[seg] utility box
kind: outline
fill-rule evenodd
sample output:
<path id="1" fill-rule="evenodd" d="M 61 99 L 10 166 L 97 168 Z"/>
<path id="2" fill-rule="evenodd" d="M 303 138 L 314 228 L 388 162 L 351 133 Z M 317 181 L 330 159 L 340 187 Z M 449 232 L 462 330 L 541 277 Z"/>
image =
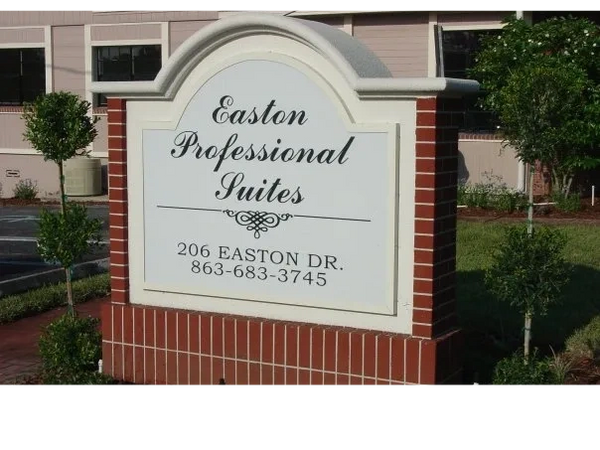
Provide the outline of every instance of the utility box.
<path id="1" fill-rule="evenodd" d="M 63 163 L 65 179 L 65 193 L 69 196 L 94 196 L 102 194 L 101 160 L 98 158 L 73 158 Z"/>

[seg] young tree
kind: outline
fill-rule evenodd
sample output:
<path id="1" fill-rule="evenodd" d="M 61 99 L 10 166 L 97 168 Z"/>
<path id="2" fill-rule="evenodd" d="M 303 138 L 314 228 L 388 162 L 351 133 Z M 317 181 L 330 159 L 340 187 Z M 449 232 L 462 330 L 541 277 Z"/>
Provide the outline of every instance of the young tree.
<path id="1" fill-rule="evenodd" d="M 101 224 L 99 220 L 88 219 L 86 208 L 82 205 L 67 202 L 64 183 L 63 162 L 76 156 L 89 156 L 86 148 L 97 136 L 95 125 L 97 118 L 92 119 L 87 114 L 90 106 L 89 102 L 80 99 L 77 95 L 66 92 L 58 92 L 40 96 L 34 102 L 25 105 L 23 116 L 26 128 L 24 136 L 36 150 L 42 154 L 45 160 L 52 161 L 58 165 L 61 199 L 61 211 L 57 214 L 43 211 L 40 218 L 38 244 L 39 252 L 44 259 L 59 262 L 66 271 L 68 313 L 74 315 L 71 279 L 71 270 L 73 263 L 87 251 L 89 244 L 98 239 L 98 234 Z"/>
<path id="2" fill-rule="evenodd" d="M 531 329 L 533 316 L 546 314 L 548 307 L 560 300 L 562 289 L 569 280 L 570 269 L 562 254 L 567 239 L 559 231 L 546 228 L 537 229 L 530 234 L 528 229 L 517 226 L 507 228 L 504 241 L 495 255 L 491 267 L 486 270 L 485 277 L 485 285 L 499 300 L 508 302 L 513 306 L 517 307 L 524 318 L 524 355 L 526 362 L 530 353 Z"/>
<path id="3" fill-rule="evenodd" d="M 553 189 L 565 196 L 569 194 L 573 177 L 577 170 L 593 168 L 600 165 L 600 57 L 600 28 L 588 19 L 557 18 L 531 25 L 522 20 L 511 18 L 504 27 L 501 35 L 485 39 L 470 75 L 480 81 L 482 87 L 487 93 L 482 102 L 486 108 L 498 114 L 506 143 L 514 147 L 518 158 L 532 167 L 538 160 L 551 170 Z"/>

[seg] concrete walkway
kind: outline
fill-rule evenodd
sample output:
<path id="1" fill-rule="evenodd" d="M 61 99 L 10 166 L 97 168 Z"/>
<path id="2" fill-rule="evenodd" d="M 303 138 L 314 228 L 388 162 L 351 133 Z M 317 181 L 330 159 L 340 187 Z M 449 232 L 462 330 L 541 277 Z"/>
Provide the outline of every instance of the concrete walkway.
<path id="1" fill-rule="evenodd" d="M 41 363 L 37 346 L 39 337 L 43 328 L 66 311 L 66 306 L 31 317 L 19 320 L 10 324 L 0 325 L 0 384 L 13 384 L 18 379 L 35 373 Z M 75 306 L 76 310 L 80 316 L 92 316 L 100 319 L 100 311 L 102 303 L 108 301 L 108 297 L 101 299 L 94 300 Z"/>

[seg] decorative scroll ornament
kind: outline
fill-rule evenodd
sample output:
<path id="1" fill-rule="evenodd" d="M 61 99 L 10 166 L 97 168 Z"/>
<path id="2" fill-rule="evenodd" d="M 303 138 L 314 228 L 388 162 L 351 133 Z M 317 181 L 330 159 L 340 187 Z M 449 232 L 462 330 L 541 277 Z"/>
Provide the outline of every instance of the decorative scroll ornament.
<path id="1" fill-rule="evenodd" d="M 245 227 L 249 231 L 253 231 L 256 239 L 260 238 L 262 233 L 267 232 L 269 229 L 276 228 L 282 221 L 286 221 L 294 215 L 288 213 L 280 214 L 262 211 L 240 211 L 224 210 L 223 212 L 230 217 L 234 218 L 237 224 Z"/>

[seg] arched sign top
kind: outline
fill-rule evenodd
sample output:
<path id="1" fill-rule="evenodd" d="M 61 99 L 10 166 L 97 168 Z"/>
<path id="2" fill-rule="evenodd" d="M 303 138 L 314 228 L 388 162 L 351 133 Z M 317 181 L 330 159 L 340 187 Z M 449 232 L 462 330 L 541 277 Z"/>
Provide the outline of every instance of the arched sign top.
<path id="1" fill-rule="evenodd" d="M 359 40 L 336 28 L 317 22 L 262 13 L 242 14 L 222 19 L 201 29 L 184 42 L 171 56 L 153 81 L 143 82 L 92 82 L 90 91 L 127 98 L 161 98 L 172 99 L 192 70 L 211 54 L 227 44 L 251 36 L 275 36 L 285 38 L 305 45 L 329 62 L 341 73 L 351 87 L 361 96 L 388 96 L 395 93 L 407 93 L 452 91 L 460 93 L 477 91 L 479 87 L 476 81 L 439 78 L 393 78 L 389 70 L 377 56 Z M 240 54 L 245 51 L 241 45 Z"/>

